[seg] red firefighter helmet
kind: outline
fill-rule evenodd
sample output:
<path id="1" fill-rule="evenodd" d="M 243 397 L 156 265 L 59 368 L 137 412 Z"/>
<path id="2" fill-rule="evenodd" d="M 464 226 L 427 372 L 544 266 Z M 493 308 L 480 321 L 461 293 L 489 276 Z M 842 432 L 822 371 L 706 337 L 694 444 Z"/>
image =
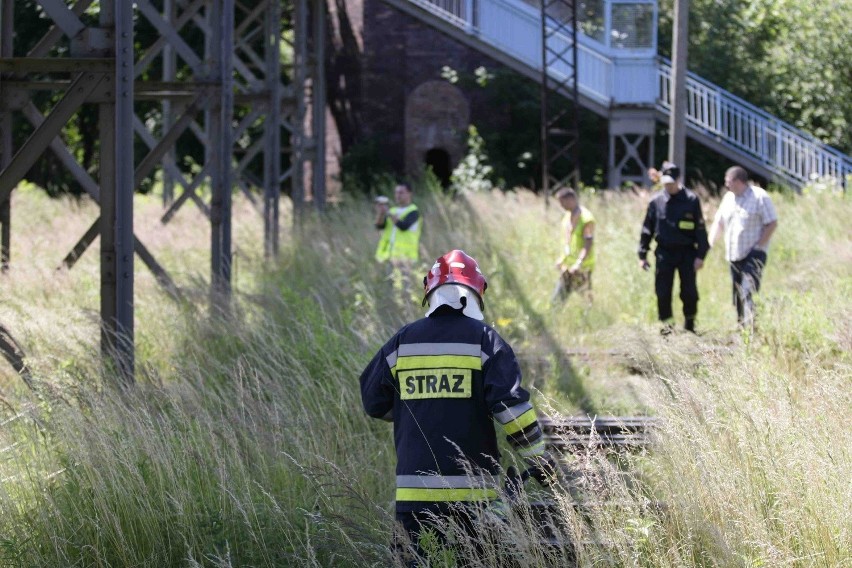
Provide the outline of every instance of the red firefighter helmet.
<path id="1" fill-rule="evenodd" d="M 468 287 L 476 293 L 479 299 L 480 309 L 484 309 L 484 304 L 482 298 L 487 288 L 487 282 L 479 267 L 477 262 L 463 251 L 455 249 L 438 258 L 424 278 L 424 297 L 422 305 L 426 305 L 428 297 L 432 291 L 445 284 L 458 284 Z"/>

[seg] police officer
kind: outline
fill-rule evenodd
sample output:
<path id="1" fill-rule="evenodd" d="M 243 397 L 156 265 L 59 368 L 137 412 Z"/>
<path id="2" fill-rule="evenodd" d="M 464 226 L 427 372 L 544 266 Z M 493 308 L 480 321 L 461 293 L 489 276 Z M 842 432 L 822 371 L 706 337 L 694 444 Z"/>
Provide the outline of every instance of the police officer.
<path id="1" fill-rule="evenodd" d="M 641 233 L 638 251 L 640 268 L 647 271 L 650 266 L 647 260 L 651 240 L 656 239 L 655 290 L 657 298 L 659 319 L 664 323 L 663 333 L 669 333 L 673 328 L 672 293 L 675 271 L 680 275 L 680 297 L 682 301 L 686 330 L 694 332 L 699 297 L 696 282 L 696 273 L 703 265 L 703 261 L 709 249 L 707 235 L 700 202 L 698 196 L 678 183 L 679 169 L 672 165 L 665 169 L 660 179 L 663 189 L 653 195 L 648 207 Z"/>
<path id="2" fill-rule="evenodd" d="M 422 529 L 433 528 L 439 539 L 444 540 L 441 523 L 452 516 L 475 538 L 471 517 L 476 505 L 496 500 L 500 455 L 493 421 L 500 423 L 512 447 L 533 466 L 531 474 L 543 484 L 552 481 L 555 466 L 545 451 L 545 442 L 527 391 L 521 387 L 521 370 L 512 349 L 493 328 L 483 323 L 483 297 L 487 283 L 475 260 L 458 249 L 438 258 L 424 279 L 426 317 L 402 327 L 376 354 L 360 376 L 362 399 L 367 415 L 393 422 L 396 453 L 396 517 L 412 540 L 419 555 L 423 553 L 417 545 Z"/>

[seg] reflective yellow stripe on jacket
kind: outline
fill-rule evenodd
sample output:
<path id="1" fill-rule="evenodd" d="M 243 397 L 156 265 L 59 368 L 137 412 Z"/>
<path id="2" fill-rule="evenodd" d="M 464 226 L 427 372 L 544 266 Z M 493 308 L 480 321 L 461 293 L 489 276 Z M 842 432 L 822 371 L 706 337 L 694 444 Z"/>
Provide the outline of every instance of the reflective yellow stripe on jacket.
<path id="1" fill-rule="evenodd" d="M 493 416 L 502 426 L 512 446 L 519 455 L 524 458 L 530 458 L 544 454 L 546 449 L 543 434 L 537 420 L 537 415 L 531 403 L 525 402 L 506 408 L 502 411 L 497 413 Z"/>
<path id="2" fill-rule="evenodd" d="M 402 501 L 443 502 L 492 500 L 498 497 L 496 486 L 497 482 L 495 476 L 469 476 L 465 475 L 455 476 L 427 475 L 397 475 L 396 500 Z"/>
<path id="3" fill-rule="evenodd" d="M 479 344 L 457 343 L 419 343 L 415 344 L 401 344 L 397 350 L 387 356 L 386 360 L 392 374 L 397 377 L 397 371 L 430 368 L 452 368 L 476 370 L 480 370 L 489 357 L 483 353 Z"/>

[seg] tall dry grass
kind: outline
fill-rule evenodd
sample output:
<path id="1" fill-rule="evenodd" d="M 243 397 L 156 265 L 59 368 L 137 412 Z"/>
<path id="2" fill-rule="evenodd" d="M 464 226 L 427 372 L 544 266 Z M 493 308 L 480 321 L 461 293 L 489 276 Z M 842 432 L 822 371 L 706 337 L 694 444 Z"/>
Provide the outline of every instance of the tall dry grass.
<path id="1" fill-rule="evenodd" d="M 187 208 L 166 228 L 157 226 L 158 203 L 149 197 L 137 200 L 137 232 L 184 289 L 189 300 L 182 305 L 169 299 L 139 264 L 137 291 L 138 387 L 119 393 L 98 358 L 97 250 L 89 251 L 72 271 L 55 273 L 55 264 L 96 214 L 92 204 L 52 201 L 26 190 L 14 197 L 13 271 L 3 277 L 0 319 L 24 345 L 38 388 L 32 393 L 6 368 L 0 378 L 0 391 L 14 409 L 0 407 L 0 565 L 21 566 L 388 566 L 394 460 L 390 426 L 366 419 L 361 409 L 356 378 L 371 354 L 401 323 L 421 314 L 419 304 L 399 298 L 371 258 L 375 239 L 367 200 L 349 199 L 320 219 L 310 216 L 298 231 L 286 229 L 279 261 L 262 258 L 261 219 L 241 201 L 236 217 L 235 313 L 227 320 L 207 313 L 208 230 L 200 214 Z M 652 413 L 664 419 L 651 451 L 614 461 L 592 453 L 573 456 L 569 466 L 586 474 L 547 494 L 559 514 L 554 524 L 582 566 L 849 566 L 852 490 L 850 352 L 852 337 L 852 234 L 848 230 L 850 200 L 831 195 L 776 199 L 782 223 L 773 244 L 759 307 L 759 334 L 749 338 L 736 333 L 726 265 L 714 250 L 699 278 L 701 336 L 680 335 L 664 340 L 657 332 L 651 279 L 636 267 L 634 249 L 645 201 L 627 194 L 583 197 L 598 219 L 593 303 L 576 296 L 561 306 L 550 306 L 559 211 L 529 194 L 482 194 L 454 200 L 422 191 L 417 194 L 426 222 L 422 268 L 447 249 L 461 247 L 478 259 L 489 277 L 486 316 L 515 347 L 541 406 L 560 413 Z M 566 566 L 570 554 L 543 544 L 522 503 L 503 520 L 487 514 L 475 566 Z M 474 550 L 464 541 L 454 553 L 436 550 L 431 565 L 453 565 Z M 706 203 L 708 220 L 716 203 Z"/>

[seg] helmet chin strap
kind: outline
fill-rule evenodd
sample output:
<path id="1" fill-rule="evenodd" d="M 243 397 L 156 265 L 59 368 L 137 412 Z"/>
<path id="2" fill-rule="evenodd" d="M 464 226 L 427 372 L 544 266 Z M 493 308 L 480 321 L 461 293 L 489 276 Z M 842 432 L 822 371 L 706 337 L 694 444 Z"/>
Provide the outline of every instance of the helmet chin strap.
<path id="1" fill-rule="evenodd" d="M 479 299 L 476 294 L 469 288 L 465 286 L 457 284 L 447 284 L 437 288 L 430 294 L 428 299 L 429 307 L 426 313 L 426 317 L 430 315 L 441 306 L 446 305 L 451 307 L 456 310 L 461 309 L 463 314 L 468 317 L 478 320 L 484 320 L 484 316 L 479 306 Z"/>

